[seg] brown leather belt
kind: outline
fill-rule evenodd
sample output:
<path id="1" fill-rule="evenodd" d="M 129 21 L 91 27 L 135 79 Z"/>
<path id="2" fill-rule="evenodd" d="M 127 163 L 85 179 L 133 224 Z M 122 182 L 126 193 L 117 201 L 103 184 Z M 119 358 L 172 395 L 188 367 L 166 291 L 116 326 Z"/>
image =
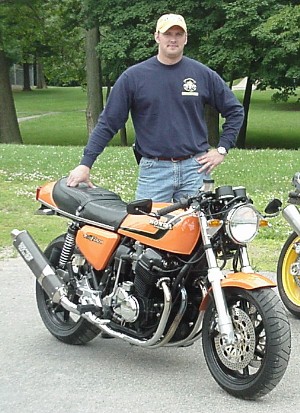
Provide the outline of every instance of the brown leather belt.
<path id="1" fill-rule="evenodd" d="M 165 157 L 152 157 L 149 159 L 155 159 L 161 161 L 165 161 L 178 162 L 189 159 L 195 156 L 193 155 L 186 155 L 188 156 L 176 157 L 169 158 Z"/>

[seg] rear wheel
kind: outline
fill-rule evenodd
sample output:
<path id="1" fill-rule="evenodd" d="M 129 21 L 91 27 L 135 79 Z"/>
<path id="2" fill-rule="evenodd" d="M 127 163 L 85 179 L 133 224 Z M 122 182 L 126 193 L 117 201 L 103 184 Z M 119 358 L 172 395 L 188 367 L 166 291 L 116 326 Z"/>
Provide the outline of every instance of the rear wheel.
<path id="1" fill-rule="evenodd" d="M 300 236 L 293 232 L 286 241 L 281 251 L 278 262 L 277 269 L 277 278 L 278 290 L 282 300 L 287 309 L 296 317 L 300 319 Z"/>
<path id="2" fill-rule="evenodd" d="M 42 319 L 46 327 L 57 339 L 69 344 L 84 344 L 90 341 L 100 333 L 99 329 L 85 319 L 70 312 L 65 309 L 60 305 L 54 304 L 49 298 L 38 282 L 36 284 L 36 299 L 39 312 Z M 58 261 L 64 242 L 64 236 L 62 235 L 51 242 L 45 251 L 45 254 L 50 261 L 51 265 L 55 268 L 57 267 Z M 78 302 L 78 296 L 74 295 L 72 300 L 76 305 Z"/>
<path id="3" fill-rule="evenodd" d="M 225 288 L 224 290 L 229 311 L 231 315 L 236 340 L 234 344 L 227 344 L 218 331 L 217 314 L 213 301 L 208 307 L 204 316 L 202 336 L 204 354 L 209 369 L 216 382 L 225 390 L 236 397 L 244 399 L 255 399 L 266 394 L 276 386 L 283 376 L 287 367 L 291 348 L 291 341 L 290 328 L 286 313 L 279 298 L 272 289 L 249 290 Z"/>

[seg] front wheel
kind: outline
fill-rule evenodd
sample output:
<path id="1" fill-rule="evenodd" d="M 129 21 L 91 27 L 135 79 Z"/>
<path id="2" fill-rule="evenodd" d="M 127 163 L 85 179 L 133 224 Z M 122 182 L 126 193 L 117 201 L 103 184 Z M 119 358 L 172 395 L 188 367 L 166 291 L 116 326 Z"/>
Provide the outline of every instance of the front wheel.
<path id="1" fill-rule="evenodd" d="M 205 313 L 203 323 L 202 338 L 204 355 L 209 369 L 216 382 L 226 391 L 236 397 L 244 399 L 255 399 L 261 397 L 271 391 L 279 382 L 283 376 L 287 367 L 291 348 L 291 336 L 289 322 L 285 311 L 279 298 L 272 289 L 246 290 L 235 288 L 226 288 L 224 291 L 235 334 L 235 341 L 232 345 L 226 343 L 218 330 L 218 317 L 214 302 L 210 303 Z"/>
<path id="2" fill-rule="evenodd" d="M 60 305 L 54 304 L 49 298 L 38 282 L 36 282 L 36 299 L 39 312 L 42 319 L 46 327 L 50 332 L 54 336 L 59 340 L 69 344 L 84 344 L 90 341 L 97 336 L 101 332 L 98 328 L 85 319 L 69 312 Z M 45 254 L 53 268 L 57 268 L 64 241 L 64 236 L 60 236 L 51 242 L 45 251 Z M 75 294 L 72 300 L 75 304 L 78 304 L 78 296 Z"/>
<path id="3" fill-rule="evenodd" d="M 300 318 L 300 236 L 295 232 L 293 232 L 286 241 L 281 251 L 278 262 L 277 269 L 277 281 L 279 294 L 285 306 L 292 314 L 298 318 Z"/>

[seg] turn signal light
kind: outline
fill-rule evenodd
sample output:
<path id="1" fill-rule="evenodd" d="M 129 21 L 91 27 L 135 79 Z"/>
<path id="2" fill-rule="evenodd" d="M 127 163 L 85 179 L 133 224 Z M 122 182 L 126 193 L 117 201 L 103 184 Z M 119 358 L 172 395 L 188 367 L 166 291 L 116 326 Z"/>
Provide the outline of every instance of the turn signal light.
<path id="1" fill-rule="evenodd" d="M 222 225 L 223 223 L 223 221 L 218 219 L 210 219 L 212 220 L 208 220 L 207 225 L 208 223 L 208 227 L 218 227 Z"/>
<path id="2" fill-rule="evenodd" d="M 269 222 L 265 219 L 261 219 L 259 222 L 259 227 L 268 227 L 270 226 Z"/>

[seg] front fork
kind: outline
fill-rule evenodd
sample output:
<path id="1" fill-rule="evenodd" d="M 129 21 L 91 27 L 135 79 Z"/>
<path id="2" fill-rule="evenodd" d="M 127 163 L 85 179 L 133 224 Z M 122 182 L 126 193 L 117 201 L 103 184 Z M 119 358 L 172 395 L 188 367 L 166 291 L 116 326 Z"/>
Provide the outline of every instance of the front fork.
<path id="1" fill-rule="evenodd" d="M 219 330 L 224 339 L 227 344 L 233 344 L 235 341 L 234 329 L 223 290 L 221 284 L 221 280 L 224 279 L 224 275 L 218 266 L 216 257 L 213 250 L 208 233 L 208 229 L 207 220 L 205 216 L 202 212 L 199 212 L 199 220 L 203 242 L 207 260 L 208 266 L 208 279 L 211 284 L 215 303 L 218 315 L 218 322 Z"/>

